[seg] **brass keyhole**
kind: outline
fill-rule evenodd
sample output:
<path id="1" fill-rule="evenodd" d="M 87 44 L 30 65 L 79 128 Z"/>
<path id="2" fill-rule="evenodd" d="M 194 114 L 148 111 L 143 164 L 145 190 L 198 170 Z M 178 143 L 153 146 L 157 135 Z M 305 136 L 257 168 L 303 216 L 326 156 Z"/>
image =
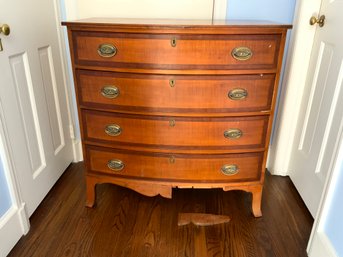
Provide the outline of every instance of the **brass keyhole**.
<path id="1" fill-rule="evenodd" d="M 170 164 L 174 164 L 175 162 L 175 157 L 174 156 L 170 156 L 169 161 Z"/>
<path id="2" fill-rule="evenodd" d="M 174 127 L 176 123 L 174 119 L 173 119 L 169 121 L 169 125 L 170 127 Z"/>
<path id="3" fill-rule="evenodd" d="M 170 79 L 169 82 L 170 87 L 175 87 L 176 82 L 175 81 L 174 79 Z"/>
<path id="4" fill-rule="evenodd" d="M 171 40 L 171 45 L 172 47 L 176 47 L 177 41 L 175 37 L 174 36 Z"/>

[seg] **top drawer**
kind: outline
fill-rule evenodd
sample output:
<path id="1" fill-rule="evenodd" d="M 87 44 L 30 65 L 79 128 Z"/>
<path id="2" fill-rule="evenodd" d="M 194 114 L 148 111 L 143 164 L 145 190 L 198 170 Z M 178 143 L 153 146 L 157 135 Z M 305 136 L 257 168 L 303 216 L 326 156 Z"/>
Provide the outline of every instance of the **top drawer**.
<path id="1" fill-rule="evenodd" d="M 86 32 L 80 31 L 73 34 L 74 60 L 76 64 L 83 65 L 98 65 L 110 67 L 122 67 L 138 69 L 167 69 L 171 70 L 180 69 L 199 69 L 210 70 L 219 69 L 223 70 L 232 69 L 276 69 L 277 63 L 281 34 L 263 35 L 214 35 L 160 34 L 109 33 L 99 32 Z"/>

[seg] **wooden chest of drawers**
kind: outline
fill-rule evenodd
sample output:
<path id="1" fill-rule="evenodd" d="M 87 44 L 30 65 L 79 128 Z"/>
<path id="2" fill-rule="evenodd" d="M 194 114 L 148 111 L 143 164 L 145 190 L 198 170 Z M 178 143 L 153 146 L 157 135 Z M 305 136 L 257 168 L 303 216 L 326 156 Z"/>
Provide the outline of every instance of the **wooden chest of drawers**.
<path id="1" fill-rule="evenodd" d="M 253 194 L 252 211 L 256 217 L 261 216 L 261 198 L 266 160 L 285 40 L 288 25 L 216 21 L 147 20 L 117 19 L 89 19 L 62 23 L 67 26 L 71 53 L 86 168 L 87 206 L 92 207 L 95 201 L 95 184 L 111 183 L 126 187 L 148 196 L 160 195 L 171 198 L 173 187 L 184 188 L 222 188 L 226 190 L 244 190 Z"/>

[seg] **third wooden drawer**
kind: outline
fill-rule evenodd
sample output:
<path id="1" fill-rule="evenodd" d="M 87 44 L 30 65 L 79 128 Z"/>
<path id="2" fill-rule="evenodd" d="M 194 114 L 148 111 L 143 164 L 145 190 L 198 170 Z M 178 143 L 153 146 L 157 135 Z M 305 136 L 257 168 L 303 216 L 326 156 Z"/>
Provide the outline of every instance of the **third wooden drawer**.
<path id="1" fill-rule="evenodd" d="M 180 147 L 193 149 L 197 147 L 205 149 L 238 149 L 261 148 L 265 148 L 265 140 L 269 119 L 268 115 L 245 117 L 183 117 L 153 116 L 124 114 L 87 110 L 82 110 L 82 119 L 84 122 L 84 139 L 90 141 L 101 141 L 111 144 L 121 144 L 142 145 L 160 147 Z"/>

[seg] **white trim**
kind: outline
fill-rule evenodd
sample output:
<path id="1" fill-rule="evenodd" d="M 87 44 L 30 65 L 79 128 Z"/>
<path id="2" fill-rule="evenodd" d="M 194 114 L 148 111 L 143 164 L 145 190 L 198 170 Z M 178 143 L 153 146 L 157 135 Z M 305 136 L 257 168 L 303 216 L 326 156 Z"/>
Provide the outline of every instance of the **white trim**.
<path id="1" fill-rule="evenodd" d="M 80 143 L 80 139 L 75 138 L 75 129 L 80 129 L 75 125 L 78 121 L 77 117 L 75 117 L 75 112 L 71 109 L 76 107 L 75 101 L 72 90 L 74 90 L 73 82 L 72 77 L 71 66 L 70 61 L 68 53 L 67 55 L 68 47 L 66 37 L 67 37 L 65 31 L 60 24 L 62 19 L 60 0 L 54 0 L 54 5 L 56 13 L 56 19 L 58 39 L 59 47 L 60 57 L 62 64 L 62 71 L 65 93 L 66 91 L 66 99 L 68 114 L 68 118 L 70 131 L 69 135 L 72 140 L 73 161 L 78 162 L 83 160 L 82 153 L 82 147 Z M 80 133 L 77 134 L 80 135 Z"/>
<path id="2" fill-rule="evenodd" d="M 325 233 L 317 233 L 314 237 L 312 242 L 312 246 L 313 246 L 308 254 L 309 257 L 324 257 L 322 256 L 329 257 L 338 257 L 338 256 L 331 243 Z"/>
<path id="3" fill-rule="evenodd" d="M 270 153 L 268 163 L 268 168 L 272 174 L 281 175 L 289 175 L 289 163 L 291 156 L 298 117 L 300 109 L 300 103 L 302 98 L 308 70 L 316 27 L 310 26 L 308 21 L 315 11 L 320 11 L 321 0 L 314 0 L 308 1 L 302 0 L 297 2 L 293 29 L 290 44 L 290 49 L 288 52 L 288 62 L 285 69 L 285 73 L 282 85 L 282 89 L 280 101 L 279 113 L 275 125 L 275 136 L 273 143 L 270 147 Z"/>
<path id="4" fill-rule="evenodd" d="M 343 162 L 343 118 L 340 125 L 339 137 L 333 153 L 332 164 L 330 165 L 328 173 L 320 203 L 311 234 L 308 245 L 307 250 L 309 254 L 309 257 L 319 257 L 323 256 L 328 257 L 333 257 L 338 256 L 335 252 L 334 248 L 328 238 L 324 232 L 324 227 L 329 211 L 334 194 L 336 186 L 336 181 L 338 181 L 338 177 L 340 172 L 341 165 Z"/>
<path id="5" fill-rule="evenodd" d="M 18 209 L 14 206 L 13 206 L 1 217 L 0 222 L 0 240 L 1 244 L 0 251 L 0 257 L 7 256 L 7 255 L 15 245 L 24 233 L 23 234 L 22 218 Z"/>
<path id="6" fill-rule="evenodd" d="M 73 153 L 74 157 L 73 162 L 78 162 L 83 161 L 83 157 L 82 146 L 81 140 L 73 140 Z"/>
<path id="7" fill-rule="evenodd" d="M 7 130 L 4 123 L 2 122 L 4 119 L 2 106 L 0 101 L 0 153 L 7 183 L 11 198 L 12 204 L 8 211 L 1 217 L 0 222 L 0 241 L 2 245 L 0 248 L 0 256 L 6 256 L 11 249 L 21 237 L 23 235 L 28 233 L 30 227 L 29 218 L 26 211 L 25 207 L 25 203 L 23 202 L 17 181 L 14 163 L 13 162 L 11 156 L 12 151 L 8 142 L 8 137 L 5 135 L 8 135 Z"/>
<path id="8" fill-rule="evenodd" d="M 213 0 L 213 12 L 212 19 L 215 20 L 224 20 L 226 19 L 227 7 L 227 2 L 230 0 Z"/>

